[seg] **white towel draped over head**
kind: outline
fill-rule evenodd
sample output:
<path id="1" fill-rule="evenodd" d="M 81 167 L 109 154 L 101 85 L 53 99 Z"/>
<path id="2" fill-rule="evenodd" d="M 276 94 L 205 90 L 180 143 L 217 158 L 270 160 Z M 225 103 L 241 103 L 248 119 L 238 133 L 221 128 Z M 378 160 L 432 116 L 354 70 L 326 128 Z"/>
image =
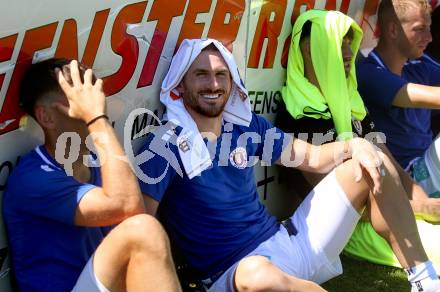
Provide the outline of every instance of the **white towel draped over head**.
<path id="1" fill-rule="evenodd" d="M 166 106 L 166 119 L 183 128 L 177 139 L 178 150 L 186 173 L 190 179 L 198 175 L 212 164 L 208 150 L 199 132 L 196 124 L 185 108 L 182 100 L 176 88 L 191 65 L 204 48 L 212 44 L 219 50 L 228 67 L 233 80 L 230 95 L 224 109 L 222 116 L 224 121 L 239 125 L 249 126 L 252 118 L 251 108 L 248 94 L 240 77 L 238 68 L 231 53 L 218 41 L 213 39 L 184 39 L 172 60 L 170 67 L 166 76 L 162 83 L 160 95 L 160 101 Z"/>

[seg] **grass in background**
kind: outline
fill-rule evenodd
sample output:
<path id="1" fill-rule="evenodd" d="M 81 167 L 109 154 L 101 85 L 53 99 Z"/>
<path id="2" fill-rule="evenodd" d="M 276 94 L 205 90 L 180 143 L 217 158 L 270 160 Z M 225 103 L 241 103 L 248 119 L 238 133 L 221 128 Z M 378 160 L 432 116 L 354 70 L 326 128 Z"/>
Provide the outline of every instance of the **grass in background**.
<path id="1" fill-rule="evenodd" d="M 410 287 L 405 272 L 401 269 L 378 265 L 358 260 L 345 256 L 341 256 L 342 263 L 344 271 L 342 275 L 329 281 L 322 285 L 327 290 L 331 292 L 353 292 L 357 291 L 362 292 L 393 291 L 400 292 L 406 292 L 410 291 Z"/>

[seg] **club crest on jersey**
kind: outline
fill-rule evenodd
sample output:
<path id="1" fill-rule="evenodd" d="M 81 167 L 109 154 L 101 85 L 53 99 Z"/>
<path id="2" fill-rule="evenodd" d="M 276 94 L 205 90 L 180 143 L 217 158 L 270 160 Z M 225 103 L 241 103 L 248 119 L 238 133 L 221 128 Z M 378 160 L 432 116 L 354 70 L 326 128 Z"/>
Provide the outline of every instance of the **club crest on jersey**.
<path id="1" fill-rule="evenodd" d="M 181 138 L 183 139 L 178 139 L 177 143 L 180 150 L 184 153 L 190 150 L 190 145 L 189 147 L 188 139 L 185 137 Z"/>
<path id="2" fill-rule="evenodd" d="M 233 150 L 230 154 L 229 159 L 232 165 L 237 168 L 242 169 L 246 168 L 248 162 L 246 149 L 243 147 L 237 147 L 237 148 Z"/>

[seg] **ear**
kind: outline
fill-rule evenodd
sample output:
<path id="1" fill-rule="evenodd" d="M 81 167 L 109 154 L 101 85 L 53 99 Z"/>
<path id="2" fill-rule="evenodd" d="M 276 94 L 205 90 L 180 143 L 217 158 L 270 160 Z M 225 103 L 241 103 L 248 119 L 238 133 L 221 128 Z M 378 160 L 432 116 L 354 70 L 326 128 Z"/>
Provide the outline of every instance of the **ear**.
<path id="1" fill-rule="evenodd" d="M 47 106 L 41 105 L 36 105 L 34 109 L 34 114 L 37 121 L 41 126 L 44 130 L 44 128 L 49 129 L 53 129 L 57 126 L 54 120 L 53 111 L 47 108 Z"/>
<path id="2" fill-rule="evenodd" d="M 183 79 L 175 88 L 175 90 L 177 90 L 179 94 L 180 97 L 182 97 L 185 90 L 184 88 L 183 81 Z"/>
<path id="3" fill-rule="evenodd" d="M 392 22 L 390 22 L 387 27 L 387 32 L 390 38 L 395 39 L 398 37 L 399 33 L 399 32 L 402 28 L 400 23 Z"/>

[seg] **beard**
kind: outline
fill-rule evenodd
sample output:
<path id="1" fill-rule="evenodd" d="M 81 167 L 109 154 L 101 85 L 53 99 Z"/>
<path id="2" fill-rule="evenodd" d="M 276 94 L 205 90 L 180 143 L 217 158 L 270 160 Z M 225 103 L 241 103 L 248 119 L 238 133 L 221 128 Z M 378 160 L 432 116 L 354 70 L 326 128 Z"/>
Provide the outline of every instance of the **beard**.
<path id="1" fill-rule="evenodd" d="M 194 94 L 189 92 L 183 95 L 183 100 L 185 106 L 190 108 L 197 113 L 203 116 L 212 118 L 217 117 L 221 115 L 226 105 L 228 98 L 224 98 L 223 102 L 219 103 L 207 104 L 203 104 L 199 102 L 199 93 Z M 224 92 L 202 92 L 205 93 L 220 93 L 225 94 Z"/>

